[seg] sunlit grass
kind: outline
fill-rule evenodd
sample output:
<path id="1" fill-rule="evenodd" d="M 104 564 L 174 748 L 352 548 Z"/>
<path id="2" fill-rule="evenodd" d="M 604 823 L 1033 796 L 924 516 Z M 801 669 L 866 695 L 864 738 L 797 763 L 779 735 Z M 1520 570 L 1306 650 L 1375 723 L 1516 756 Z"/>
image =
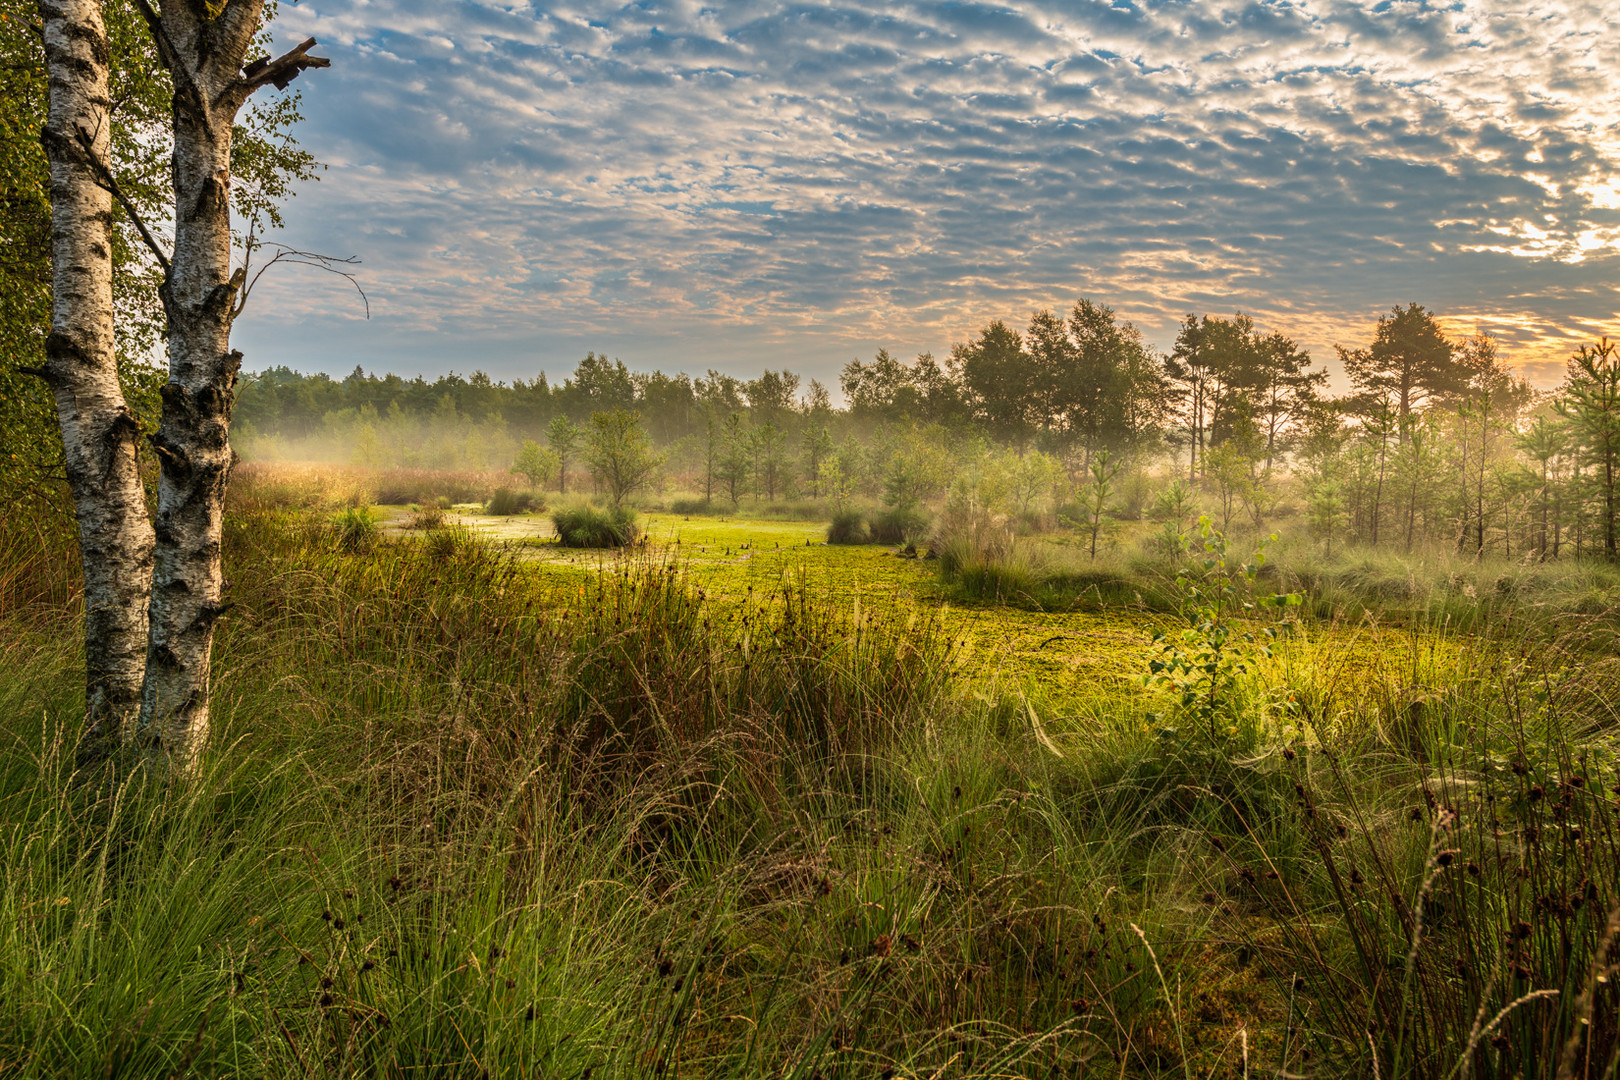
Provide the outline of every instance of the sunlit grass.
<path id="1" fill-rule="evenodd" d="M 1242 731 L 1211 745 L 1139 680 L 1170 612 L 1131 602 L 1060 610 L 954 601 L 930 563 L 878 546 L 826 547 L 815 522 L 646 514 L 649 541 L 622 554 L 565 553 L 540 535 L 497 535 L 464 513 L 429 531 L 388 528 L 365 551 L 347 543 L 335 502 L 260 498 L 248 487 L 230 519 L 225 553 L 235 607 L 221 628 L 215 673 L 217 730 L 201 776 L 188 787 L 92 784 L 70 774 L 79 705 L 70 533 L 0 533 L 9 562 L 32 570 L 0 591 L 0 710 L 9 718 L 0 757 L 0 1075 L 791 1077 L 1186 1077 L 1255 1075 L 1442 1077 L 1468 1060 L 1473 1074 L 1556 1078 L 1565 1042 L 1586 1032 L 1599 1076 L 1615 1055 L 1613 982 L 1593 981 L 1620 866 L 1613 812 L 1617 683 L 1600 616 L 1556 626 L 1503 608 L 1489 622 L 1316 612 L 1229 690 Z M 1472 1016 L 1554 988 L 1531 1001 L 1470 1048 Z"/>

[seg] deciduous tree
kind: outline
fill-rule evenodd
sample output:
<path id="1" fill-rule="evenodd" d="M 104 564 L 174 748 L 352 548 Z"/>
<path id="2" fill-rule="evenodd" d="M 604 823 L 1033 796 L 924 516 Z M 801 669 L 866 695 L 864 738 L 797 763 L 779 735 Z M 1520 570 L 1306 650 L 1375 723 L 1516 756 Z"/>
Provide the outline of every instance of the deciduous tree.
<path id="1" fill-rule="evenodd" d="M 566 494 L 566 488 L 569 464 L 577 455 L 584 433 L 581 428 L 571 422 L 566 416 L 558 415 L 551 420 L 546 429 L 547 442 L 550 450 L 557 458 L 557 472 L 559 483 L 559 494 Z"/>
<path id="2" fill-rule="evenodd" d="M 663 463 L 663 456 L 654 452 L 635 412 L 616 409 L 609 412 L 600 412 L 592 415 L 585 452 L 592 473 L 615 508 L 620 507 L 624 499 L 649 483 Z"/>
<path id="3" fill-rule="evenodd" d="M 228 0 L 214 5 L 195 0 L 164 0 L 160 13 L 146 0 L 136 0 L 150 27 L 158 57 L 172 81 L 172 255 L 152 243 L 152 253 L 165 273 L 161 293 L 167 324 L 169 378 L 162 390 L 162 417 L 152 444 L 160 460 L 148 644 L 140 723 L 146 744 L 184 764 L 193 758 L 207 734 L 209 715 L 209 665 L 215 623 L 224 611 L 220 554 L 225 494 L 232 458 L 228 433 L 241 354 L 230 347 L 230 330 L 247 297 L 247 267 L 233 268 L 231 210 L 232 147 L 238 113 L 256 91 L 268 85 L 285 88 L 300 72 L 329 62 L 309 54 L 313 38 L 278 58 L 247 59 L 263 28 L 264 0 Z"/>

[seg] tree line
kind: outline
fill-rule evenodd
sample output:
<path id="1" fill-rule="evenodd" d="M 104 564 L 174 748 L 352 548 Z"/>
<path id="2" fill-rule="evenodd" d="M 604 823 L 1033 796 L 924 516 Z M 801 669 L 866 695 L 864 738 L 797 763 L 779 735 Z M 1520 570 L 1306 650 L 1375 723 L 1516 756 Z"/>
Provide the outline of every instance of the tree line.
<path id="1" fill-rule="evenodd" d="M 938 497 L 963 476 L 980 476 L 1005 512 L 1099 520 L 1148 514 L 1154 491 L 1176 476 L 1229 528 L 1235 521 L 1262 528 L 1281 514 L 1302 513 L 1327 549 L 1349 542 L 1410 549 L 1431 545 L 1543 557 L 1615 551 L 1616 454 L 1620 447 L 1620 389 L 1612 347 L 1598 342 L 1573 356 L 1563 386 L 1540 394 L 1506 370 L 1490 337 L 1448 337 L 1434 312 L 1415 302 L 1395 307 L 1379 319 L 1368 342 L 1337 347 L 1350 392 L 1327 394 L 1328 371 L 1287 335 L 1259 327 L 1250 316 L 1188 315 L 1162 353 L 1107 305 L 1083 298 L 1065 314 L 1037 310 L 1021 331 L 998 319 L 953 348 L 943 363 L 927 353 L 907 362 L 882 349 L 869 361 L 853 360 L 839 373 L 840 407 L 821 383 L 782 369 L 744 380 L 712 370 L 700 375 L 631 372 L 619 361 L 591 352 L 567 378 L 500 383 L 481 373 L 428 380 L 354 372 L 342 380 L 276 368 L 246 379 L 237 412 L 250 443 L 266 450 L 321 444 L 362 464 L 500 468 L 513 464 L 535 485 L 566 489 L 580 465 L 577 446 L 596 414 L 631 413 L 662 455 L 674 483 L 712 500 L 870 497 L 907 505 Z M 1104 488 L 1111 493 L 1089 516 L 1082 511 Z"/>

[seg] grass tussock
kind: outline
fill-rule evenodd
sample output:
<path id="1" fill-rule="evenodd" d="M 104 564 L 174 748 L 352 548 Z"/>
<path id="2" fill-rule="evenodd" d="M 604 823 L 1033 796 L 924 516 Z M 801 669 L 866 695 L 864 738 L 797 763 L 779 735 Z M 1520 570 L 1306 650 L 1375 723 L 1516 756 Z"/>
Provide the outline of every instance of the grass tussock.
<path id="1" fill-rule="evenodd" d="M 887 508 L 870 516 L 868 528 L 873 542 L 893 545 L 914 544 L 928 537 L 931 525 L 930 516 L 923 510 L 916 508 Z"/>
<path id="2" fill-rule="evenodd" d="M 537 492 L 516 490 L 506 487 L 499 487 L 493 494 L 483 509 L 486 514 L 498 516 L 509 516 L 545 510 L 545 498 Z"/>
<path id="3" fill-rule="evenodd" d="M 641 536 L 635 513 L 627 507 L 602 509 L 587 502 L 553 510 L 552 519 L 559 545 L 574 548 L 622 548 L 632 544 Z"/>
<path id="4" fill-rule="evenodd" d="M 443 498 L 421 505 L 408 507 L 409 513 L 405 521 L 407 527 L 421 531 L 432 531 L 445 528 L 448 523 L 449 500 Z"/>
<path id="5" fill-rule="evenodd" d="M 333 538 L 337 549 L 350 554 L 369 554 L 375 549 L 380 539 L 381 534 L 377 516 L 371 508 L 361 506 L 346 508 L 334 518 L 332 525 Z"/>
<path id="6" fill-rule="evenodd" d="M 835 513 L 827 530 L 827 543 L 835 545 L 854 545 L 872 542 L 871 532 L 864 514 L 855 510 L 847 510 Z"/>

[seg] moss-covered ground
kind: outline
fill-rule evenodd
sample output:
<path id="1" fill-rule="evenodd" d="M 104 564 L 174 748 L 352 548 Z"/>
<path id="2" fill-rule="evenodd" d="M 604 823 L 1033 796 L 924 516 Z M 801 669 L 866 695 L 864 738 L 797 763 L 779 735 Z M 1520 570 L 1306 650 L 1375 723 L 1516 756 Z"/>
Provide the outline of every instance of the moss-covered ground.
<path id="1" fill-rule="evenodd" d="M 933 562 L 885 545 L 828 545 L 825 523 L 656 513 L 641 515 L 645 541 L 630 552 L 570 550 L 555 544 L 550 519 L 543 513 L 496 517 L 464 505 L 450 515 L 450 523 L 517 552 L 540 572 L 557 574 L 557 588 L 578 592 L 595 574 L 637 559 L 672 561 L 721 606 L 780 591 L 785 583 L 801 583 L 856 611 L 938 619 L 958 645 L 957 660 L 972 683 L 992 692 L 1008 691 L 1038 699 L 1060 716 L 1091 710 L 1104 697 L 1117 710 L 1121 698 L 1130 698 L 1144 713 L 1157 707 L 1140 682 L 1155 649 L 1154 635 L 1180 627 L 1178 617 L 1140 605 L 1086 606 L 1054 611 L 997 603 L 967 603 L 947 597 Z M 1273 683 L 1295 685 L 1308 673 L 1313 695 L 1332 701 L 1332 711 L 1361 708 L 1370 699 L 1384 700 L 1437 664 L 1454 666 L 1468 639 L 1357 618 L 1295 626 L 1267 666 Z M 385 507 L 386 526 L 407 533 L 405 510 Z M 1073 540 L 1059 535 L 1042 541 L 1060 545 Z"/>

